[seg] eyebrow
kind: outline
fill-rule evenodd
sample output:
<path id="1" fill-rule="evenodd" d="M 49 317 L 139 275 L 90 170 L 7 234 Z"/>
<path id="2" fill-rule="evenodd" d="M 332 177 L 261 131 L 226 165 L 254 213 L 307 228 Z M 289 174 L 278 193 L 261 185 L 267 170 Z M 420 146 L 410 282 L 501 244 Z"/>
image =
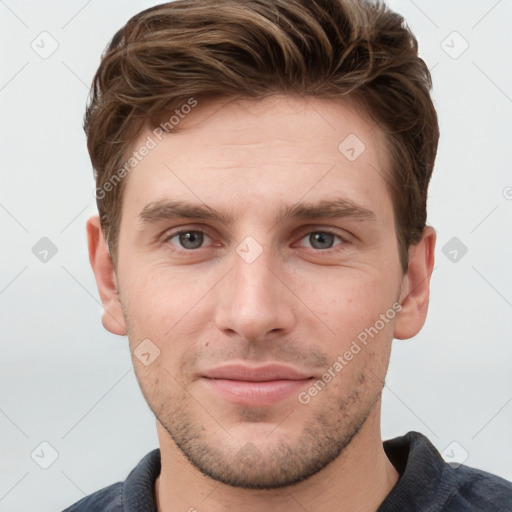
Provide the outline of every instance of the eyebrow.
<path id="1" fill-rule="evenodd" d="M 301 202 L 296 204 L 283 206 L 274 219 L 274 225 L 283 220 L 290 219 L 348 218 L 358 221 L 365 221 L 376 222 L 376 216 L 374 212 L 353 202 L 347 198 L 338 198 L 329 200 L 322 200 L 316 203 Z M 151 224 L 170 219 L 200 219 L 216 221 L 228 225 L 233 223 L 234 217 L 231 213 L 218 211 L 203 203 L 193 203 L 182 201 L 164 200 L 147 204 L 140 213 L 139 217 L 143 224 Z"/>

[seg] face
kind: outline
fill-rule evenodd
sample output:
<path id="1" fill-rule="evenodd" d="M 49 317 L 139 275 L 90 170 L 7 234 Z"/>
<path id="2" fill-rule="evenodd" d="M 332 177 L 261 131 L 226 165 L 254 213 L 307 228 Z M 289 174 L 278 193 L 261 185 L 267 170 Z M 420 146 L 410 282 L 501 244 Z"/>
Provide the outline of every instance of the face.
<path id="1" fill-rule="evenodd" d="M 141 134 L 133 149 L 141 148 L 151 136 L 157 143 L 130 173 L 125 184 L 116 274 L 122 316 L 119 321 L 126 326 L 137 377 L 146 400 L 169 437 L 192 464 L 204 474 L 229 485 L 250 488 L 275 488 L 295 483 L 321 470 L 339 455 L 378 407 L 385 377 L 404 278 L 400 266 L 393 208 L 386 180 L 390 168 L 383 133 L 348 105 L 337 101 L 276 96 L 265 100 L 198 105 L 180 124 L 179 131 L 159 140 L 150 129 Z"/>

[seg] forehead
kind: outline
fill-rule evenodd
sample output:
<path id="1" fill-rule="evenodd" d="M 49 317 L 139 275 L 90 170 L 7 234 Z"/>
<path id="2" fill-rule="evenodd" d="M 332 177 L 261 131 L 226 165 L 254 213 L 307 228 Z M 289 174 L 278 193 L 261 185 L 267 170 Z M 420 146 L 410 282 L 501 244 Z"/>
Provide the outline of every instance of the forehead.
<path id="1" fill-rule="evenodd" d="M 279 208 L 304 198 L 312 201 L 325 198 L 326 194 L 343 195 L 368 208 L 391 207 L 391 201 L 386 183 L 389 175 L 389 159 L 385 137 L 380 128 L 350 104 L 332 100 L 286 96 L 277 96 L 259 100 L 220 101 L 198 104 L 193 110 L 187 109 L 178 116 L 171 112 L 173 131 L 165 135 L 160 128 L 145 128 L 131 147 L 133 165 L 126 178 L 123 207 L 131 211 L 144 208 L 147 204 L 169 199 L 203 202 L 213 207 L 228 207 L 239 215 L 252 215 L 251 206 L 263 213 L 262 206 Z"/>

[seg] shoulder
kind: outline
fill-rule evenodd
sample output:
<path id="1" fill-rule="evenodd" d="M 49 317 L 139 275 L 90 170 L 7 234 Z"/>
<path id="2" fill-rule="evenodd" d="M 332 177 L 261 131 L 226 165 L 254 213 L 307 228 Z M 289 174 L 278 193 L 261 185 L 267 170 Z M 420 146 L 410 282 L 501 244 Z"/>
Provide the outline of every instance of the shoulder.
<path id="1" fill-rule="evenodd" d="M 93 493 L 83 498 L 63 511 L 64 512 L 118 512 L 122 511 L 122 496 L 123 482 L 118 482 Z"/>
<path id="2" fill-rule="evenodd" d="M 103 488 L 89 495 L 67 508 L 62 512 L 122 512 L 126 510 L 139 510 L 156 511 L 156 505 L 154 495 L 154 485 L 161 468 L 160 449 L 155 449 L 143 457 L 131 471 L 124 482 L 118 482 Z"/>
<path id="3" fill-rule="evenodd" d="M 512 483 L 496 475 L 478 469 L 463 465 L 461 465 L 455 468 L 451 466 L 456 484 L 456 488 L 450 497 L 447 503 L 448 510 L 487 510 L 495 512 L 512 510 Z"/>
<path id="4" fill-rule="evenodd" d="M 397 510 L 407 510 L 411 511 L 422 510 L 450 512 L 512 512 L 512 483 L 496 475 L 469 466 L 446 462 L 437 449 L 426 436 L 417 432 L 410 432 L 405 435 L 384 442 L 384 448 L 389 459 L 395 467 L 400 476 L 399 480 L 379 508 L 379 512 L 393 512 Z"/>

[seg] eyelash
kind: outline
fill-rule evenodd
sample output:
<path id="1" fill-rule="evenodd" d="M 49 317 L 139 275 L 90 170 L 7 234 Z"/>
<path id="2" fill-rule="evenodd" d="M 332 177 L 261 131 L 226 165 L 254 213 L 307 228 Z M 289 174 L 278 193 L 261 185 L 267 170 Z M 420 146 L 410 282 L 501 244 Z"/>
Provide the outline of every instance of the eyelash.
<path id="1" fill-rule="evenodd" d="M 201 233 L 212 239 L 205 230 L 199 229 L 182 229 L 178 231 L 171 232 L 164 236 L 163 243 L 167 244 L 167 246 L 172 245 L 172 252 L 181 255 L 189 255 L 195 252 L 199 252 L 204 247 L 200 247 L 195 249 L 187 249 L 181 248 L 169 243 L 170 240 L 183 233 Z M 332 253 L 330 252 L 343 249 L 338 249 L 350 243 L 347 239 L 336 232 L 328 229 L 309 229 L 300 232 L 300 240 L 313 233 L 319 233 L 331 235 L 338 238 L 342 243 L 326 249 L 320 249 L 310 248 L 317 253 Z"/>

